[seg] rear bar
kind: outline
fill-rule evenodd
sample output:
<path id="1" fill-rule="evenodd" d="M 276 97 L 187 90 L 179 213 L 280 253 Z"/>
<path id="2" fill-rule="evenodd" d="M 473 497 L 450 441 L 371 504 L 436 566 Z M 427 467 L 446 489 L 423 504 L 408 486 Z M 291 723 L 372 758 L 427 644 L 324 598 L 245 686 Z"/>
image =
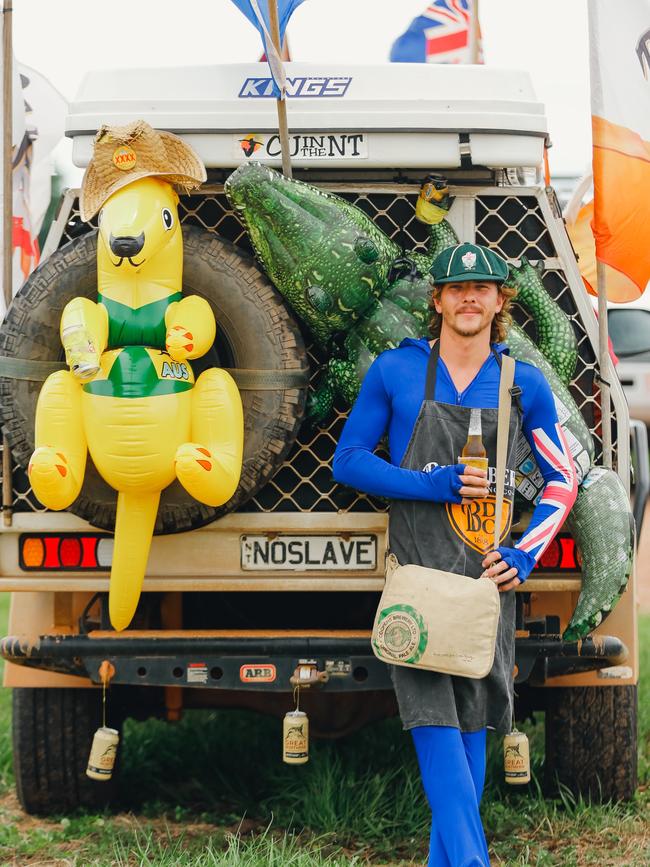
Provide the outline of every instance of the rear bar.
<path id="1" fill-rule="evenodd" d="M 330 675 L 322 687 L 326 691 L 338 691 L 392 689 L 388 666 L 373 655 L 369 637 L 316 637 L 304 636 L 260 637 L 136 637 L 94 638 L 82 635 L 42 636 L 35 641 L 11 635 L 0 640 L 0 655 L 10 662 L 89 678 L 100 684 L 99 667 L 103 660 L 109 660 L 115 668 L 113 683 L 137 685 L 189 686 L 207 688 L 288 691 L 292 689 L 289 678 L 302 660 L 315 660 L 318 670 Z M 595 670 L 620 664 L 628 658 L 627 648 L 618 637 L 601 635 L 574 643 L 565 642 L 558 636 L 540 636 L 516 639 L 516 682 L 543 683 L 548 677 Z M 274 669 L 272 680 L 255 678 L 255 669 Z"/>

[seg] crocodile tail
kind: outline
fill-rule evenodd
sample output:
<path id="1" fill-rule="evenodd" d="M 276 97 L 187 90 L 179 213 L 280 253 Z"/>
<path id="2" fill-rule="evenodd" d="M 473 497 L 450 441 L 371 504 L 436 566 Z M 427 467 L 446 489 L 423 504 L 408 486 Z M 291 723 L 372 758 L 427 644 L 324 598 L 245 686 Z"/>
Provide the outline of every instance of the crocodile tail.
<path id="1" fill-rule="evenodd" d="M 160 492 L 118 492 L 113 556 L 109 592 L 109 614 L 111 623 L 116 631 L 120 631 L 128 627 L 133 617 L 138 604 L 147 563 L 160 497 Z"/>
<path id="2" fill-rule="evenodd" d="M 565 641 L 576 641 L 584 638 L 604 620 L 614 608 L 627 585 L 631 573 L 635 526 L 626 490 L 617 474 L 612 470 L 594 466 L 579 489 L 576 501 L 568 517 L 566 526 L 570 530 L 582 556 L 582 589 L 570 622 L 563 635 Z"/>

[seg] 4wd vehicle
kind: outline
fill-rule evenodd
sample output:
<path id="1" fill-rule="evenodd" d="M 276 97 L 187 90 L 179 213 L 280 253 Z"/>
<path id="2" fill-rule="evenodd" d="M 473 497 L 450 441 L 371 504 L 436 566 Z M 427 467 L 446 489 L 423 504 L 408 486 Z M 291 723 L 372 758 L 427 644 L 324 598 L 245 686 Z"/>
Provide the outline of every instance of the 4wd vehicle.
<path id="1" fill-rule="evenodd" d="M 14 461 L 12 523 L 0 531 L 0 590 L 13 593 L 8 636 L 2 642 L 6 685 L 14 689 L 14 753 L 18 795 L 28 812 L 61 811 L 108 797 L 110 785 L 92 783 L 83 772 L 99 710 L 99 666 L 107 659 L 114 668 L 111 705 L 118 717 L 156 715 L 176 721 L 184 708 L 247 708 L 280 716 L 290 708 L 293 672 L 311 685 L 301 701 L 316 734 L 342 735 L 397 711 L 387 670 L 371 653 L 370 630 L 383 582 L 387 504 L 334 483 L 330 461 L 348 409 L 341 405 L 318 427 L 305 421 L 306 398 L 326 360 L 253 258 L 247 236 L 223 191 L 232 169 L 249 159 L 280 166 L 274 99 L 263 66 L 253 64 L 191 69 L 125 70 L 90 74 L 71 108 L 67 124 L 77 165 L 87 165 L 98 126 L 140 119 L 183 136 L 208 166 L 208 181 L 197 193 L 181 199 L 185 236 L 184 290 L 207 298 L 219 324 L 214 349 L 201 364 L 230 368 L 242 392 L 245 414 L 245 452 L 241 485 L 232 500 L 219 510 L 201 506 L 174 484 L 164 492 L 139 609 L 130 628 L 118 634 L 108 626 L 107 597 L 116 496 L 90 467 L 82 493 L 67 513 L 46 512 L 34 501 L 24 469 L 33 448 L 34 409 L 41 381 L 64 360 L 58 334 L 61 311 L 72 295 L 95 296 L 96 288 L 96 231 L 77 216 L 77 190 L 65 194 L 38 268 L 13 302 L 0 332 L 2 419 Z M 415 219 L 415 204 L 423 177 L 432 171 L 446 175 L 454 198 L 448 219 L 461 239 L 490 246 L 514 263 L 524 257 L 541 266 L 549 297 L 569 316 L 580 354 L 569 391 L 595 442 L 595 464 L 601 461 L 599 377 L 612 383 L 614 468 L 629 492 L 631 481 L 631 436 L 646 455 L 645 426 L 632 425 L 613 369 L 598 370 L 597 329 L 553 191 L 541 181 L 547 122 L 526 75 L 494 69 L 432 66 L 329 67 L 289 63 L 288 109 L 294 176 L 337 193 L 362 209 L 404 250 L 424 249 L 427 228 Z M 563 530 L 526 584 L 517 591 L 517 714 L 522 719 L 536 709 L 546 711 L 546 769 L 549 786 L 558 779 L 578 792 L 619 799 L 632 798 L 636 787 L 636 703 L 638 655 L 634 574 L 613 613 L 584 641 L 562 640 L 582 587 L 580 555 L 570 534 Z M 647 491 L 647 463 L 640 462 L 635 483 L 638 520 Z M 518 306 L 516 320 L 535 341 L 535 321 Z M 520 513 L 517 530 L 526 527 L 527 513 Z"/>

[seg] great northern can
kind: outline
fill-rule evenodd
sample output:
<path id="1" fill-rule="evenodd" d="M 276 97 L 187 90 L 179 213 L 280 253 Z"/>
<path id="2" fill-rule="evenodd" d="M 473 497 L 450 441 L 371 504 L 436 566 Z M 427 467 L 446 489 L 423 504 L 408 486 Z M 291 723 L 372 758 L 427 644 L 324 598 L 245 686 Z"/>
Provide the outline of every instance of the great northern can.
<path id="1" fill-rule="evenodd" d="M 529 783 L 531 778 L 530 773 L 529 744 L 527 735 L 515 729 L 504 737 L 504 761 L 505 779 L 507 783 L 517 785 Z"/>
<path id="2" fill-rule="evenodd" d="M 308 716 L 303 711 L 295 710 L 286 713 L 283 723 L 283 762 L 291 764 L 302 764 L 308 762 L 309 734 Z"/>
<path id="3" fill-rule="evenodd" d="M 95 733 L 92 744 L 86 772 L 87 776 L 95 780 L 104 781 L 110 780 L 115 762 L 119 736 L 117 730 L 106 727 L 100 727 Z"/>

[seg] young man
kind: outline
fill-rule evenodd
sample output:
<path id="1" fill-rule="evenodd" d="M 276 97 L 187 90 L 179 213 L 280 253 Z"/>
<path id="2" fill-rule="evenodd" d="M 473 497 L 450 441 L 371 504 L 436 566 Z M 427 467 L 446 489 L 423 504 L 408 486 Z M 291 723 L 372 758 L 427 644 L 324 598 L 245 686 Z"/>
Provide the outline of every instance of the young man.
<path id="1" fill-rule="evenodd" d="M 479 813 L 485 773 L 486 728 L 505 734 L 512 723 L 515 614 L 515 587 L 524 582 L 565 519 L 578 493 L 575 470 L 557 415 L 550 387 L 538 369 L 517 360 L 514 385 L 521 389 L 520 406 L 514 400 L 511 411 L 504 497 L 508 511 L 500 548 L 486 548 L 493 505 L 500 356 L 509 350 L 503 342 L 511 319 L 508 311 L 515 291 L 506 285 L 508 264 L 493 251 L 474 244 L 461 244 L 443 251 L 432 264 L 431 339 L 405 339 L 398 349 L 382 352 L 368 371 L 335 453 L 333 468 L 336 480 L 366 492 L 391 498 L 389 546 L 399 561 L 469 575 L 487 575 L 499 586 L 501 607 L 494 666 L 485 678 L 477 680 L 403 667 L 390 668 L 404 728 L 412 731 L 425 791 L 432 811 L 429 865 L 433 867 L 488 867 L 489 857 Z M 546 484 L 524 536 L 513 547 L 509 536 L 518 440 L 522 434 L 530 444 Z M 471 409 L 481 408 L 482 436 L 490 464 L 490 474 L 457 461 L 468 435 Z M 387 429 L 391 462 L 384 461 L 372 452 Z"/>

